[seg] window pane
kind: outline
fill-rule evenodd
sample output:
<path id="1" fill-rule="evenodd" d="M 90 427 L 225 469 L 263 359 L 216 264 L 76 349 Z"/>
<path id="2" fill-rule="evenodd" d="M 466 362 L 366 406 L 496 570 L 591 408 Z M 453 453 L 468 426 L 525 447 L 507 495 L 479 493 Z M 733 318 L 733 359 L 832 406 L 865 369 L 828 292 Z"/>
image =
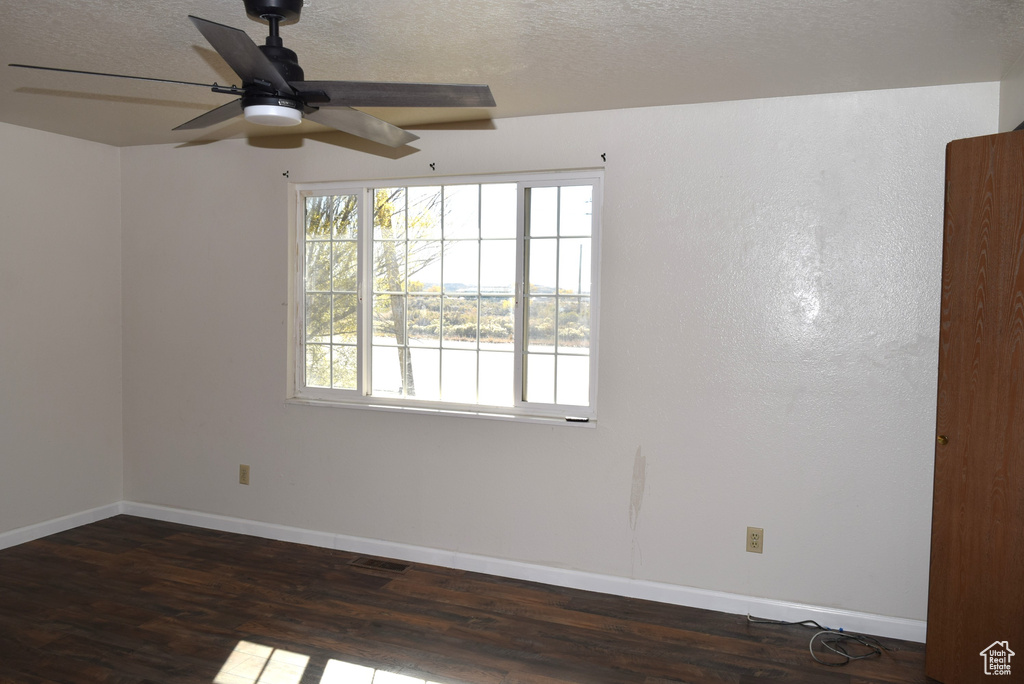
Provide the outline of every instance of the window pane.
<path id="1" fill-rule="evenodd" d="M 306 246 L 305 287 L 306 291 L 330 291 L 331 283 L 330 277 L 331 271 L 331 242 L 308 242 Z"/>
<path id="2" fill-rule="evenodd" d="M 471 240 L 467 241 L 446 241 L 442 267 L 445 293 L 460 292 L 470 292 L 474 294 L 478 291 L 479 267 L 479 241 Z"/>
<path id="3" fill-rule="evenodd" d="M 373 299 L 373 326 L 374 344 L 405 344 L 405 296 L 399 295 L 375 295 Z"/>
<path id="4" fill-rule="evenodd" d="M 307 294 L 305 300 L 305 328 L 306 340 L 312 342 L 327 342 L 331 328 L 331 295 L 325 294 Z"/>
<path id="5" fill-rule="evenodd" d="M 379 395 L 402 396 L 404 387 L 403 382 L 403 370 L 399 353 L 399 348 L 393 346 L 389 347 L 383 346 L 372 346 L 372 394 Z"/>
<path id="6" fill-rule="evenodd" d="M 592 232 L 592 186 L 567 186 L 560 188 L 559 235 L 564 236 L 590 236 Z"/>
<path id="7" fill-rule="evenodd" d="M 557 359 L 557 404 L 585 406 L 589 404 L 589 356 L 577 356 L 559 355 Z"/>
<path id="8" fill-rule="evenodd" d="M 397 239 L 405 237 L 406 202 L 406 190 L 402 188 L 381 188 L 374 191 L 375 202 L 374 207 L 374 239 Z"/>
<path id="9" fill-rule="evenodd" d="M 529 293 L 555 293 L 557 281 L 557 253 L 558 241 L 554 239 L 532 239 L 528 241 L 527 266 L 529 289 Z"/>
<path id="10" fill-rule="evenodd" d="M 511 406 L 514 402 L 514 352 L 480 352 L 479 357 L 479 403 L 494 406 Z"/>
<path id="11" fill-rule="evenodd" d="M 358 222 L 357 199 L 356 195 L 332 196 L 331 220 L 332 236 L 336 239 L 355 239 L 357 235 Z"/>
<path id="12" fill-rule="evenodd" d="M 526 376 L 525 398 L 527 402 L 554 403 L 555 356 L 547 354 L 528 354 L 526 360 Z"/>
<path id="13" fill-rule="evenodd" d="M 330 387 L 330 374 L 331 370 L 330 361 L 330 346 L 325 344 L 306 344 L 305 385 L 312 387 Z"/>
<path id="14" fill-rule="evenodd" d="M 527 348 L 532 351 L 553 351 L 555 342 L 555 313 L 556 299 L 552 297 L 529 297 L 527 303 Z"/>
<path id="15" fill-rule="evenodd" d="M 582 239 L 563 239 L 559 241 L 559 291 L 568 294 L 589 294 L 591 285 L 591 242 L 589 238 Z"/>
<path id="16" fill-rule="evenodd" d="M 408 235 L 410 239 L 440 239 L 442 235 L 441 211 L 442 207 L 442 189 L 438 186 L 430 186 L 426 187 L 408 187 L 409 209 L 409 216 Z"/>
<path id="17" fill-rule="evenodd" d="M 478 303 L 476 297 L 455 297 L 445 295 L 443 302 L 444 310 L 442 334 L 444 347 L 476 348 L 477 338 L 477 323 Z"/>
<path id="18" fill-rule="evenodd" d="M 479 185 L 457 185 L 444 187 L 444 238 L 448 239 L 479 238 Z"/>
<path id="19" fill-rule="evenodd" d="M 527 232 L 528 236 L 533 237 L 557 236 L 558 206 L 558 187 L 544 187 L 542 188 L 527 188 L 530 209 L 528 217 Z"/>
<path id="20" fill-rule="evenodd" d="M 590 300 L 586 297 L 559 297 L 558 326 L 557 334 L 559 353 L 580 353 L 585 354 L 589 352 L 590 330 Z"/>
<path id="21" fill-rule="evenodd" d="M 304 214 L 305 226 L 305 236 L 307 240 L 328 240 L 331 236 L 331 211 L 332 197 L 328 196 L 305 197 L 305 210 Z"/>
<path id="22" fill-rule="evenodd" d="M 353 241 L 339 241 L 333 243 L 332 287 L 334 291 L 342 291 L 355 292 L 357 288 L 357 243 Z"/>
<path id="23" fill-rule="evenodd" d="M 506 184 L 485 184 L 481 186 L 481 238 L 516 238 L 517 185 L 513 183 Z"/>
<path id="24" fill-rule="evenodd" d="M 353 390 L 357 388 L 357 350 L 355 346 L 341 345 L 332 345 L 333 360 L 333 387 L 337 389 L 348 389 Z"/>
<path id="25" fill-rule="evenodd" d="M 411 295 L 408 300 L 408 313 L 407 311 L 409 346 L 437 347 L 440 345 L 441 297 L 431 295 L 415 296 Z"/>
<path id="26" fill-rule="evenodd" d="M 375 267 L 374 280 L 374 292 L 401 292 L 405 290 L 406 257 L 406 246 L 405 242 L 389 241 L 374 242 L 374 263 Z"/>
<path id="27" fill-rule="evenodd" d="M 479 331 L 481 348 L 500 349 L 512 350 L 514 342 L 515 318 L 515 297 L 480 297 L 480 320 Z"/>
<path id="28" fill-rule="evenodd" d="M 516 240 L 485 240 L 480 243 L 480 288 L 482 293 L 489 293 L 502 294 L 515 292 L 516 272 Z"/>
<path id="29" fill-rule="evenodd" d="M 432 241 L 409 241 L 407 249 L 409 291 L 431 291 L 436 289 L 439 293 L 442 280 L 441 273 L 442 243 L 439 239 Z"/>
<path id="30" fill-rule="evenodd" d="M 408 397 L 424 400 L 436 401 L 441 398 L 440 379 L 440 349 L 410 349 L 411 358 L 410 367 L 407 374 L 408 391 Z"/>
<path id="31" fill-rule="evenodd" d="M 462 403 L 476 403 L 477 364 L 477 354 L 473 351 L 467 351 L 446 349 L 442 351 L 441 395 L 444 401 Z"/>
<path id="32" fill-rule="evenodd" d="M 336 343 L 357 344 L 358 304 L 357 295 L 353 294 L 333 295 L 332 330 L 332 341 Z"/>

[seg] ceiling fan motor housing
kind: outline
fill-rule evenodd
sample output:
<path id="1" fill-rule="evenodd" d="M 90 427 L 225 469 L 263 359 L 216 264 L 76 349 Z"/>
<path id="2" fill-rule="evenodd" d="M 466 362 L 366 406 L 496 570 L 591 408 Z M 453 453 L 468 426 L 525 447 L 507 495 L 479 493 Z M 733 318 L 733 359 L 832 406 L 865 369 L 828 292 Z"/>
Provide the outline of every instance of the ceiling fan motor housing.
<path id="1" fill-rule="evenodd" d="M 268 38 L 268 44 L 257 46 L 267 57 L 286 81 L 304 81 L 304 73 L 298 63 L 298 59 L 295 52 L 280 45 L 269 44 L 273 42 Z"/>

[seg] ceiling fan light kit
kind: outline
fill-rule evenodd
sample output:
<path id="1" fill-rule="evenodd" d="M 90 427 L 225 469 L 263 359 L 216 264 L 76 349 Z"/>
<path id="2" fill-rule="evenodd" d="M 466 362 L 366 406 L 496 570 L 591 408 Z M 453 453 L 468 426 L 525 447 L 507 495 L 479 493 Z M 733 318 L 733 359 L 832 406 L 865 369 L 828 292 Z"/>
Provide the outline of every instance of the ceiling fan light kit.
<path id="1" fill-rule="evenodd" d="M 259 125 L 284 127 L 299 125 L 303 119 L 301 111 L 288 106 L 276 105 L 250 105 L 243 108 L 245 121 Z"/>
<path id="2" fill-rule="evenodd" d="M 268 22 L 269 32 L 264 45 L 256 45 L 244 31 L 193 16 L 188 17 L 216 51 L 242 80 L 242 87 L 210 84 L 17 64 L 8 65 L 25 68 L 204 86 L 217 93 L 240 96 L 236 100 L 205 113 L 175 128 L 181 130 L 203 128 L 224 122 L 240 114 L 250 123 L 281 127 L 299 125 L 305 117 L 322 125 L 396 148 L 419 137 L 352 107 L 494 107 L 494 100 L 487 85 L 332 81 L 306 81 L 295 52 L 284 47 L 279 32 L 280 25 L 299 21 L 303 0 L 244 0 L 247 15 Z"/>

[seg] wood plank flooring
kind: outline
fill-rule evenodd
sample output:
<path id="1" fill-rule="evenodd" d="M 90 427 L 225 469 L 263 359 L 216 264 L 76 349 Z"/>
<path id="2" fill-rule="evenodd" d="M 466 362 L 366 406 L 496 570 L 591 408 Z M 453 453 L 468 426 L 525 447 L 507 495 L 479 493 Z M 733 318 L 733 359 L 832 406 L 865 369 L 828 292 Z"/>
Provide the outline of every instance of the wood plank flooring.
<path id="1" fill-rule="evenodd" d="M 418 564 L 401 573 L 361 569 L 350 564 L 355 554 L 213 531 L 128 516 L 116 517 L 0 551 L 0 682 L 74 684 L 78 682 L 264 684 L 518 684 L 690 683 L 743 684 L 765 681 L 817 684 L 923 683 L 924 645 L 883 639 L 887 653 L 834 669 L 814 663 L 807 648 L 812 629 L 748 624 L 745 617 L 591 593 Z"/>

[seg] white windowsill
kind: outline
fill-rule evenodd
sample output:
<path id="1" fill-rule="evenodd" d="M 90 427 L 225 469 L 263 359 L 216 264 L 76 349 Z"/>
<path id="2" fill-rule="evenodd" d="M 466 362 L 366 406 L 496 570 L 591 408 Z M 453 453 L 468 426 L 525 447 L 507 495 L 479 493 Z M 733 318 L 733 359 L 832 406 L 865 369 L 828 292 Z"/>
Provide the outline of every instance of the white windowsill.
<path id="1" fill-rule="evenodd" d="M 590 428 L 596 428 L 596 418 L 584 418 L 565 416 L 559 417 L 517 413 L 501 413 L 499 409 L 485 409 L 475 410 L 463 408 L 446 409 L 428 406 L 395 405 L 379 403 L 348 402 L 300 397 L 290 397 L 285 400 L 285 404 L 317 406 L 350 409 L 437 415 L 448 415 L 459 417 L 480 418 L 494 420 Z"/>

